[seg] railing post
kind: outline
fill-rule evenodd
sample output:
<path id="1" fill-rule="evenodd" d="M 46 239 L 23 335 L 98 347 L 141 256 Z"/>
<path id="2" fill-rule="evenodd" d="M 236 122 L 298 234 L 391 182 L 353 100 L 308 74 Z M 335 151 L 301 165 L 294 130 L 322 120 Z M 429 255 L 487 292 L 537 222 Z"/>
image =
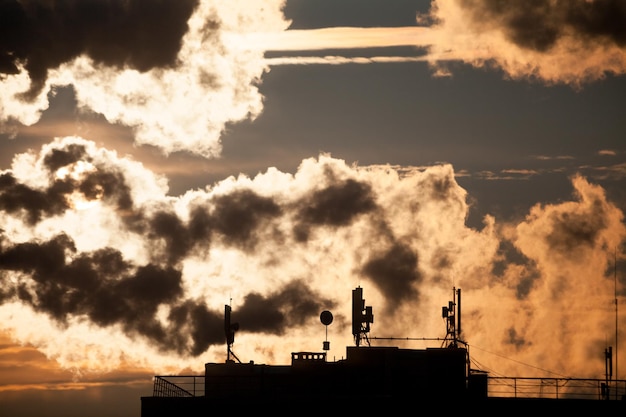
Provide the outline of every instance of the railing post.
<path id="1" fill-rule="evenodd" d="M 560 398 L 559 397 L 559 381 L 558 379 L 555 381 L 555 385 L 556 399 Z"/>

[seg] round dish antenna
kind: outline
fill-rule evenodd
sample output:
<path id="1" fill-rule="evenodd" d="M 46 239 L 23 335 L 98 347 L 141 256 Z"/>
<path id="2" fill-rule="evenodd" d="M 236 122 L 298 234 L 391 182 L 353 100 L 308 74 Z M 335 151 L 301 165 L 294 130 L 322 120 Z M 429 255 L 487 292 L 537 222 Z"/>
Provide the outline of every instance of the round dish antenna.
<path id="1" fill-rule="evenodd" d="M 321 323 L 327 326 L 331 324 L 333 320 L 333 316 L 331 312 L 327 310 L 324 310 L 320 315 L 320 319 Z"/>
<path id="2" fill-rule="evenodd" d="M 320 315 L 320 319 L 321 323 L 325 325 L 326 329 L 326 340 L 323 343 L 323 349 L 326 351 L 330 349 L 330 343 L 327 339 L 328 339 L 328 325 L 330 325 L 331 324 L 333 320 L 333 316 L 331 312 L 327 310 L 324 310 Z"/>

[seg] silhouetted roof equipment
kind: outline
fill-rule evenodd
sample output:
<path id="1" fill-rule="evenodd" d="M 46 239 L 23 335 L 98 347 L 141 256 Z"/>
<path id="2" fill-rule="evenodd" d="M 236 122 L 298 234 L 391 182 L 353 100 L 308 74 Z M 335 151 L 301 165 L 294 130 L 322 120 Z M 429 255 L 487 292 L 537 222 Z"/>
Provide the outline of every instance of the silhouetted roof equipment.
<path id="1" fill-rule="evenodd" d="M 360 286 L 351 291 L 352 293 L 352 333 L 357 347 L 360 346 L 362 340 L 365 340 L 369 347 L 370 343 L 368 336 L 370 329 L 370 324 L 373 323 L 373 314 L 371 306 L 365 306 L 365 302 L 363 298 L 363 290 Z"/>
<path id="2" fill-rule="evenodd" d="M 325 310 L 320 315 L 320 322 L 327 327 L 323 352 L 291 352 L 291 365 L 270 365 L 240 362 L 231 350 L 239 324 L 231 322 L 231 307 L 225 304 L 224 325 L 227 348 L 226 362 L 206 363 L 204 377 L 191 375 L 186 386 L 182 381 L 186 376 L 156 376 L 153 397 L 141 397 L 141 417 L 147 417 L 207 413 L 223 404 L 229 408 L 240 402 L 268 407 L 274 415 L 301 411 L 325 413 L 332 400 L 332 411 L 379 410 L 386 413 L 403 412 L 410 407 L 444 404 L 448 411 L 491 411 L 562 412 L 578 410 L 582 403 L 593 406 L 594 412 L 626 408 L 626 401 L 589 401 L 594 400 L 626 399 L 626 380 L 612 379 L 612 348 L 605 350 L 606 379 L 490 377 L 485 371 L 470 369 L 469 346 L 461 337 L 461 290 L 453 288 L 453 300 L 441 309 L 446 323 L 446 338 L 403 338 L 407 340 L 443 340 L 442 346 L 423 349 L 405 349 L 394 346 L 371 346 L 368 335 L 373 319 L 372 306 L 365 306 L 362 287 L 352 290 L 352 331 L 356 346 L 347 346 L 345 360 L 327 361 L 328 327 L 333 321 L 332 312 Z M 200 377 L 204 380 L 204 390 L 198 388 Z M 360 347 L 363 340 L 367 347 Z"/>
<path id="3" fill-rule="evenodd" d="M 226 361 L 228 362 L 232 361 L 231 356 L 235 358 L 239 362 L 241 362 L 237 356 L 232 351 L 232 346 L 234 343 L 234 339 L 235 333 L 239 328 L 239 323 L 231 323 L 231 306 L 225 305 L 224 321 L 224 325 L 225 335 L 227 347 L 227 356 Z"/>
<path id="4" fill-rule="evenodd" d="M 447 327 L 446 341 L 448 342 L 448 347 L 457 347 L 458 343 L 462 343 L 466 346 L 466 343 L 460 339 L 461 331 L 461 290 L 453 288 L 453 300 L 449 302 L 448 306 L 442 306 L 442 317 L 446 319 Z"/>
<path id="5" fill-rule="evenodd" d="M 330 325 L 331 324 L 333 320 L 333 316 L 331 312 L 327 310 L 324 310 L 320 315 L 320 319 L 321 323 L 325 325 L 326 333 L 326 337 L 324 342 L 323 343 L 323 350 L 327 352 L 330 348 L 330 343 L 328 340 L 328 325 Z"/>

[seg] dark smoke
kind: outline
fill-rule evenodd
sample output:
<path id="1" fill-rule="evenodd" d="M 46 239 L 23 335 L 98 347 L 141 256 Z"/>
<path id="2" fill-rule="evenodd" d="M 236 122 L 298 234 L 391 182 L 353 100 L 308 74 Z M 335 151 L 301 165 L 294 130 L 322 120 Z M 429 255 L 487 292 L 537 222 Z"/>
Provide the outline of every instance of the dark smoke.
<path id="1" fill-rule="evenodd" d="M 239 247 L 243 249 L 248 248 L 252 249 L 258 244 L 258 239 L 253 232 L 257 230 L 263 225 L 265 221 L 269 221 L 281 215 L 281 210 L 277 203 L 270 198 L 260 196 L 251 190 L 242 190 L 217 197 L 214 202 L 214 209 L 212 215 L 212 220 L 213 229 L 219 232 L 224 236 L 226 243 Z"/>
<path id="2" fill-rule="evenodd" d="M 371 188 L 368 184 L 359 182 L 353 179 L 333 183 L 304 199 L 298 209 L 298 218 L 299 222 L 296 227 L 294 235 L 298 241 L 304 242 L 308 239 L 310 228 L 314 226 L 326 226 L 336 227 L 349 225 L 358 215 L 373 211 L 376 207 Z"/>
<path id="3" fill-rule="evenodd" d="M 367 262 L 363 268 L 363 274 L 371 279 L 384 295 L 388 301 L 386 305 L 390 308 L 398 306 L 401 301 L 416 300 L 419 294 L 415 288 L 415 284 L 420 282 L 422 278 L 418 270 L 418 259 L 417 255 L 409 246 L 396 242 L 391 248 L 384 253 L 374 256 Z"/>
<path id="4" fill-rule="evenodd" d="M 374 210 L 376 206 L 371 186 L 356 180 L 334 180 L 331 174 L 326 186 L 288 204 L 280 204 L 278 199 L 259 195 L 251 189 L 240 189 L 216 196 L 198 197 L 189 207 L 188 220 L 184 220 L 168 203 L 143 208 L 134 201 L 128 174 L 115 165 L 92 157 L 82 141 L 66 141 L 65 145 L 47 148 L 40 161 L 49 185 L 36 187 L 21 183 L 9 170 L 0 175 L 0 211 L 30 226 L 71 210 L 71 196 L 78 192 L 85 200 L 96 200 L 118 212 L 125 231 L 140 237 L 150 255 L 150 261 L 142 265 L 127 259 L 117 248 L 105 247 L 89 252 L 81 252 L 71 237 L 63 232 L 47 240 L 12 242 L 5 232 L 0 233 L 0 302 L 18 301 L 52 318 L 62 327 L 73 319 L 83 318 L 100 327 L 119 326 L 131 337 L 146 338 L 162 351 L 173 351 L 183 355 L 200 355 L 211 346 L 224 344 L 222 306 L 207 306 L 204 300 L 189 299 L 184 293 L 181 261 L 194 252 L 203 253 L 216 241 L 252 254 L 263 239 L 274 239 L 282 245 L 286 237 L 277 232 L 285 217 L 299 219 L 296 228 L 305 228 L 307 232 L 317 227 L 347 227 L 358 217 Z M 250 288 L 241 305 L 234 309 L 234 315 L 240 322 L 242 332 L 282 335 L 289 328 L 301 326 L 316 318 L 323 309 L 335 307 L 331 299 L 315 292 L 302 279 L 296 279 L 265 296 Z M 417 258 L 407 247 L 396 246 L 379 258 L 370 260 L 363 271 L 394 301 L 410 295 L 412 282 L 419 278 L 416 274 Z M 80 161 L 89 164 L 90 169 L 58 179 L 59 170 L 72 170 Z M 169 314 L 163 318 L 163 306 Z"/>
<path id="5" fill-rule="evenodd" d="M 288 328 L 303 325 L 307 320 L 318 317 L 320 312 L 326 308 L 331 308 L 336 305 L 329 299 L 325 299 L 310 288 L 303 281 L 297 280 L 288 284 L 279 290 L 266 296 L 253 292 L 249 293 L 244 300 L 244 304 L 233 313 L 233 317 L 237 319 L 240 323 L 242 331 L 260 332 L 280 335 Z"/>
<path id="6" fill-rule="evenodd" d="M 576 257 L 579 248 L 591 248 L 602 243 L 597 241 L 601 236 L 603 231 L 608 228 L 607 214 L 604 206 L 600 200 L 596 199 L 595 203 L 590 205 L 589 209 L 584 211 L 574 213 L 570 212 L 562 212 L 552 213 L 550 217 L 551 231 L 546 237 L 546 242 L 554 253 L 564 257 Z"/>
<path id="7" fill-rule="evenodd" d="M 579 41 L 592 44 L 614 44 L 623 48 L 626 44 L 626 2 L 621 0 L 475 0 L 461 0 L 460 4 L 470 12 L 470 16 L 479 30 L 498 28 L 502 30 L 509 40 L 521 47 L 547 53 L 563 37 L 570 36 Z"/>
<path id="8" fill-rule="evenodd" d="M 173 67 L 177 65 L 177 56 L 182 44 L 182 38 L 188 29 L 187 22 L 198 4 L 198 0 L 59 0 L 51 1 L 29 0 L 0 0 L 0 74 L 16 74 L 20 72 L 20 64 L 27 71 L 31 81 L 31 88 L 23 94 L 25 99 L 32 99 L 40 93 L 46 82 L 48 71 L 83 55 L 88 56 L 97 64 L 118 68 L 131 68 L 142 72 L 159 67 Z"/>
<path id="9" fill-rule="evenodd" d="M 59 169 L 75 163 L 82 160 L 90 161 L 85 146 L 78 144 L 69 144 L 63 149 L 52 149 L 50 153 L 43 158 L 44 164 L 50 172 L 55 172 Z"/>
<path id="10" fill-rule="evenodd" d="M 222 308 L 211 310 L 201 301 L 184 298 L 182 286 L 182 272 L 172 267 L 162 267 L 154 264 L 134 265 L 114 248 L 105 248 L 89 253 L 77 253 L 72 239 L 65 235 L 59 235 L 48 241 L 8 245 L 4 241 L 0 247 L 0 282 L 3 288 L 1 301 L 7 301 L 17 298 L 37 311 L 49 315 L 63 327 L 71 317 L 86 317 L 93 323 L 102 327 L 121 325 L 128 335 L 147 338 L 161 350 L 196 356 L 204 352 L 212 345 L 222 345 L 224 341 Z M 308 320 L 316 317 L 323 308 L 334 307 L 333 302 L 322 297 L 302 282 L 297 281 L 288 284 L 266 297 L 252 291 L 245 297 L 244 302 L 234 315 L 242 324 L 241 332 L 281 334 L 291 327 L 302 325 Z M 160 305 L 171 308 L 165 324 L 156 317 Z M 20 282 L 13 287 L 6 272 L 16 272 Z"/>
<path id="11" fill-rule="evenodd" d="M 9 171 L 0 175 L 0 209 L 8 213 L 18 216 L 22 214 L 25 222 L 32 226 L 46 218 L 62 214 L 67 210 L 71 208 L 70 197 L 74 192 L 78 192 L 87 200 L 93 200 L 100 199 L 111 204 L 119 210 L 128 210 L 132 208 L 132 199 L 130 195 L 130 190 L 121 173 L 113 170 L 105 171 L 104 167 L 94 172 L 86 173 L 80 181 L 69 178 L 61 179 L 56 178 L 56 170 L 71 165 L 81 160 L 89 162 L 89 158 L 85 157 L 86 150 L 80 145 L 71 145 L 66 149 L 54 149 L 43 158 L 44 165 L 48 170 L 50 185 L 44 189 L 38 189 L 18 182 Z"/>
<path id="12" fill-rule="evenodd" d="M 0 175 L 0 209 L 8 213 L 16 215 L 24 213 L 26 222 L 32 225 L 36 224 L 44 217 L 49 217 L 55 215 L 62 214 L 69 206 L 66 196 L 71 193 L 72 185 L 66 181 L 56 181 L 46 190 L 39 190 L 33 189 L 23 184 L 18 183 L 11 173 L 4 173 Z"/>

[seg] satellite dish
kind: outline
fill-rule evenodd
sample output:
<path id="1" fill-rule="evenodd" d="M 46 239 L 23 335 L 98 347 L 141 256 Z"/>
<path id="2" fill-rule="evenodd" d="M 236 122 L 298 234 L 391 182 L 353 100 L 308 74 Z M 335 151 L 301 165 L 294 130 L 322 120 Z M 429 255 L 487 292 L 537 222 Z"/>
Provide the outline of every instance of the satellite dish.
<path id="1" fill-rule="evenodd" d="M 321 323 L 327 326 L 331 324 L 333 320 L 333 316 L 331 312 L 327 310 L 324 310 L 320 315 L 320 319 Z"/>

